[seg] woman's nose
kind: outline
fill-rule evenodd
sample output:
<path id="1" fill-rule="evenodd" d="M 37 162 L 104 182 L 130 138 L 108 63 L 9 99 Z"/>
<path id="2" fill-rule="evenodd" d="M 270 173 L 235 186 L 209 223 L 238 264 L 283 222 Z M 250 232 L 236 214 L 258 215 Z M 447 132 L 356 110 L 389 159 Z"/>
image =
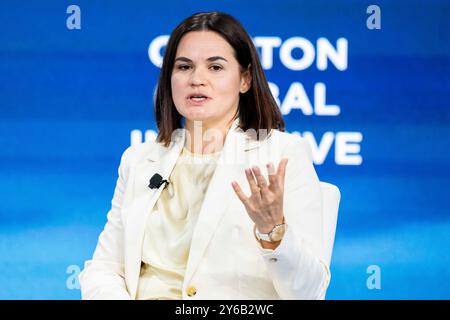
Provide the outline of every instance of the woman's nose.
<path id="1" fill-rule="evenodd" d="M 200 85 L 204 85 L 206 82 L 206 78 L 204 72 L 198 68 L 196 68 L 191 72 L 190 83 L 192 85 L 196 85 L 196 86 Z"/>

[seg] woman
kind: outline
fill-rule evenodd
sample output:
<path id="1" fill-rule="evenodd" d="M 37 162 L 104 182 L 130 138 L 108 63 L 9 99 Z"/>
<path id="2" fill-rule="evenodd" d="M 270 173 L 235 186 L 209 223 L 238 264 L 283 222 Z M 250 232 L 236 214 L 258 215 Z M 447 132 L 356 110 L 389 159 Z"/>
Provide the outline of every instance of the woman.
<path id="1" fill-rule="evenodd" d="M 303 139 L 284 132 L 284 120 L 271 94 L 255 48 L 251 39 L 237 20 L 224 13 L 212 12 L 194 14 L 178 25 L 172 33 L 165 52 L 155 103 L 156 119 L 159 131 L 156 141 L 130 147 L 122 155 L 118 179 L 107 223 L 100 237 L 92 260 L 86 262 L 80 281 L 83 299 L 323 299 L 331 277 L 322 242 L 322 199 L 319 182 L 312 163 L 311 151 Z"/>

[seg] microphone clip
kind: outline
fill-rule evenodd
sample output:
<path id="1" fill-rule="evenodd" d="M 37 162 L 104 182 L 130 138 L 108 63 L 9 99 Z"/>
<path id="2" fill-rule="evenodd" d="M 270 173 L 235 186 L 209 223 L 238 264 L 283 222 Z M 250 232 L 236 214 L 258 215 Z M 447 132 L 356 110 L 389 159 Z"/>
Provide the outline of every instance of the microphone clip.
<path id="1" fill-rule="evenodd" d="M 165 183 L 168 184 L 169 184 L 169 181 L 162 178 L 162 176 L 157 173 L 155 173 L 151 178 L 149 182 L 149 183 L 148 187 L 151 189 L 159 189 L 160 186 Z"/>

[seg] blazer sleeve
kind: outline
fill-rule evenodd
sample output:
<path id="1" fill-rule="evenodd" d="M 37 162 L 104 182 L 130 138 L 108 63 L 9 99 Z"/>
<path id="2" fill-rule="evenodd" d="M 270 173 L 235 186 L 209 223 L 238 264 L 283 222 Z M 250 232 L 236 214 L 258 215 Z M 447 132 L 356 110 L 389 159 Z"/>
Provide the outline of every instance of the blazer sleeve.
<path id="1" fill-rule="evenodd" d="M 330 279 L 329 267 L 326 263 L 322 234 L 322 197 L 319 180 L 313 165 L 311 149 L 307 141 L 302 138 L 295 137 L 294 141 L 288 144 L 282 156 L 288 158 L 285 177 L 284 202 L 285 219 L 288 226 L 284 237 L 279 246 L 274 250 L 267 250 L 258 245 L 272 279 L 275 288 L 281 299 L 324 299 Z"/>
<path id="2" fill-rule="evenodd" d="M 99 237 L 97 245 L 92 259 L 85 262 L 84 269 L 79 275 L 79 280 L 81 289 L 82 299 L 109 300 L 126 300 L 131 299 L 126 287 L 124 271 L 124 227 L 122 223 L 121 210 L 125 191 L 128 172 L 129 155 L 131 146 L 122 154 L 118 172 L 118 177 L 110 209 L 107 215 L 107 222 Z"/>

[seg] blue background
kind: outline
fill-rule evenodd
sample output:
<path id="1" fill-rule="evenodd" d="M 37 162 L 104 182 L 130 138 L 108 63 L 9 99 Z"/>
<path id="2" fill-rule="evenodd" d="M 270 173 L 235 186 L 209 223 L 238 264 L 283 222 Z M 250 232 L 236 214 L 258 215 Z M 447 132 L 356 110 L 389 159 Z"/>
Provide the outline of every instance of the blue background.
<path id="1" fill-rule="evenodd" d="M 323 164 L 315 166 L 320 179 L 340 187 L 342 197 L 331 269 L 332 277 L 327 299 L 450 299 L 450 199 L 449 194 L 450 168 L 450 5 L 448 1 L 273 1 L 136 1 L 0 1 L 0 299 L 80 299 L 80 291 L 72 288 L 70 265 L 81 266 L 92 255 L 99 234 L 103 228 L 116 180 L 120 155 L 130 143 L 130 130 L 156 130 L 152 110 L 152 95 L 160 70 L 149 61 L 147 50 L 150 43 L 157 36 L 167 34 L 183 19 L 195 12 L 216 10 L 228 12 L 240 20 L 252 36 L 305 37 L 314 44 L 319 37 L 325 37 L 333 44 L 342 36 L 349 42 L 348 69 L 340 72 L 332 64 L 326 71 L 318 71 L 315 65 L 303 71 L 292 71 L 281 65 L 276 48 L 273 68 L 266 71 L 268 79 L 278 85 L 283 97 L 291 82 L 300 81 L 312 100 L 314 83 L 323 82 L 327 85 L 327 102 L 340 105 L 341 113 L 338 117 L 305 116 L 297 109 L 285 116 L 288 131 L 312 131 L 319 141 L 324 132 L 357 131 L 363 133 L 360 153 L 364 162 L 359 166 L 344 166 L 335 164 L 333 147 Z M 76 3 L 81 9 L 81 30 L 70 30 L 66 27 L 67 7 Z M 381 30 L 368 30 L 366 9 L 371 3 L 381 7 Z M 377 265 L 381 270 L 381 289 L 370 290 L 366 285 L 367 267 Z"/>

